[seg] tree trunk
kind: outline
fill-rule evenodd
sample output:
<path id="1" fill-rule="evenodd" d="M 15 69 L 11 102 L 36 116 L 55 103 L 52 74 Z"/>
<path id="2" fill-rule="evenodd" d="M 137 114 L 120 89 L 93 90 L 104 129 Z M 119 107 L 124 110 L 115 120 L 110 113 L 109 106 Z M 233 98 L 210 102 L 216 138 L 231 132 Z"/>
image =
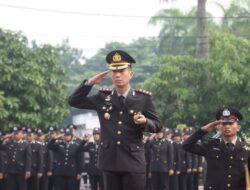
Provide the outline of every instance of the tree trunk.
<path id="1" fill-rule="evenodd" d="M 206 0 L 198 0 L 197 15 L 198 19 L 197 17 L 197 54 L 199 57 L 208 58 L 209 58 L 209 48 L 208 31 L 207 21 L 206 6 Z"/>

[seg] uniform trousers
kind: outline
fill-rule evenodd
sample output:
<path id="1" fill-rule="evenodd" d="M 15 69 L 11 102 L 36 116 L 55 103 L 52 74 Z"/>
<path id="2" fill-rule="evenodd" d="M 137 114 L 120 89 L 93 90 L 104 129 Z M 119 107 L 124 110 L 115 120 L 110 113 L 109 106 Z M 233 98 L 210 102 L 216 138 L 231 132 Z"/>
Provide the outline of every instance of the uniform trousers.
<path id="1" fill-rule="evenodd" d="M 104 184 L 104 190 L 145 190 L 146 186 L 146 173 L 139 173 L 121 172 L 105 171 L 103 172 Z"/>
<path id="2" fill-rule="evenodd" d="M 25 179 L 25 175 L 24 173 L 20 174 L 12 174 L 8 173 L 7 176 L 7 189 L 10 190 L 27 190 L 27 180 Z"/>
<path id="3" fill-rule="evenodd" d="M 153 190 L 169 190 L 169 176 L 167 172 L 151 172 L 152 178 L 152 184 Z"/>
<path id="4" fill-rule="evenodd" d="M 39 184 L 38 183 L 38 179 L 36 175 L 32 175 L 28 180 L 27 178 L 27 190 L 38 190 Z"/>
<path id="5" fill-rule="evenodd" d="M 169 189 L 172 190 L 179 190 L 179 179 L 178 175 L 174 174 L 175 175 L 170 176 L 170 181 L 169 186 L 170 184 Z"/>
<path id="6" fill-rule="evenodd" d="M 97 189 L 101 190 L 104 190 L 103 177 L 102 175 L 89 175 L 89 178 L 91 186 L 91 190 L 99 190 Z"/>
<path id="7" fill-rule="evenodd" d="M 43 173 L 43 175 L 39 180 L 39 190 L 48 190 L 48 177 L 46 173 Z"/>
<path id="8" fill-rule="evenodd" d="M 77 182 L 76 176 L 67 176 L 55 175 L 54 178 L 54 186 L 55 190 L 77 190 L 78 185 Z"/>

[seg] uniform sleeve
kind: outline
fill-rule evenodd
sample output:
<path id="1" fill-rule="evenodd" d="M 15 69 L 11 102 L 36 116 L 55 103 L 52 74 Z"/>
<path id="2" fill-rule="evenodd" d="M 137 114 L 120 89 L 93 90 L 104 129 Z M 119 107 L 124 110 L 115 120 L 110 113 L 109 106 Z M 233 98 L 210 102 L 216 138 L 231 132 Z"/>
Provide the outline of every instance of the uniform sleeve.
<path id="1" fill-rule="evenodd" d="M 92 96 L 88 96 L 88 95 L 92 88 L 92 86 L 88 85 L 85 84 L 87 80 L 84 80 L 78 87 L 71 95 L 68 100 L 69 105 L 76 108 L 83 109 L 96 109 L 94 102 L 96 95 Z"/>
<path id="2" fill-rule="evenodd" d="M 27 143 L 26 150 L 26 159 L 25 168 L 25 172 L 31 172 L 31 165 L 32 159 L 31 161 L 32 157 L 32 153 L 30 144 Z"/>
<path id="3" fill-rule="evenodd" d="M 161 130 L 160 119 L 155 110 L 155 108 L 153 104 L 152 100 L 149 96 L 149 100 L 148 98 L 147 103 L 145 106 L 146 106 L 145 113 L 143 113 L 145 116 L 147 120 L 146 125 L 145 123 L 143 127 L 145 132 L 157 133 L 158 132 Z"/>
<path id="4" fill-rule="evenodd" d="M 38 172 L 42 173 L 43 171 L 44 159 L 43 154 L 42 145 L 39 145 L 38 148 Z"/>
<path id="5" fill-rule="evenodd" d="M 168 156 L 167 154 L 168 157 L 169 163 L 169 169 L 174 169 L 174 148 L 172 143 L 170 141 L 168 144 L 168 150 L 170 150 L 166 152 L 168 152 Z"/>
<path id="6" fill-rule="evenodd" d="M 200 155 L 205 156 L 206 152 L 206 150 L 204 146 L 203 147 L 203 143 L 198 143 L 198 139 L 199 140 L 207 133 L 205 132 L 200 129 L 198 130 L 194 133 L 187 139 L 184 141 L 182 146 L 184 150 L 192 153 Z"/>

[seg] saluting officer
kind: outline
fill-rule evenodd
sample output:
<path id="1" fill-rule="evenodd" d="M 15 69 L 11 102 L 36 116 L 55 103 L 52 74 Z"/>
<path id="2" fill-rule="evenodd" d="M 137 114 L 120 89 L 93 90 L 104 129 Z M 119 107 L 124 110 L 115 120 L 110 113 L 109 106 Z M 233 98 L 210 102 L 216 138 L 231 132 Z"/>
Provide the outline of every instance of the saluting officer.
<path id="1" fill-rule="evenodd" d="M 162 131 L 158 133 L 157 132 L 156 140 L 152 142 L 150 148 L 151 152 L 150 161 L 150 169 L 152 180 L 152 184 L 153 190 L 169 190 L 169 177 L 173 175 L 174 173 L 173 167 L 174 155 L 172 143 L 164 138 L 164 135 L 165 129 L 162 129 Z"/>
<path id="2" fill-rule="evenodd" d="M 242 142 L 240 138 L 236 135 L 240 130 L 240 122 L 243 118 L 242 114 L 236 109 L 231 107 L 224 107 L 216 113 L 216 121 L 210 123 L 202 127 L 198 130 L 186 140 L 183 144 L 183 148 L 186 150 L 199 155 L 205 156 L 207 163 L 207 172 L 205 185 L 204 189 L 207 190 L 211 189 L 218 190 L 224 190 L 228 189 L 235 190 L 245 190 L 246 188 L 245 174 L 244 169 L 249 161 L 249 151 L 245 149 L 245 142 Z M 222 138 L 220 139 L 209 139 L 205 141 L 199 143 L 198 141 L 206 134 L 215 130 L 219 130 L 221 134 Z"/>
<path id="3" fill-rule="evenodd" d="M 120 50 L 116 50 L 111 52 L 106 56 L 106 60 L 109 64 L 109 70 L 101 73 L 82 83 L 69 98 L 69 104 L 74 107 L 84 109 L 89 109 L 96 110 L 98 114 L 101 126 L 101 143 L 99 159 L 99 167 L 103 170 L 105 190 L 116 190 L 120 189 L 129 190 L 145 190 L 145 169 L 146 165 L 144 152 L 143 139 L 143 131 L 158 132 L 160 128 L 160 120 L 154 108 L 151 97 L 151 93 L 144 90 L 133 90 L 130 85 L 129 81 L 133 76 L 132 65 L 136 61 L 127 53 Z M 88 95 L 93 85 L 101 83 L 106 77 L 110 72 L 115 88 L 111 89 L 104 88 L 99 90 L 99 93 L 92 95 Z"/>
<path id="4" fill-rule="evenodd" d="M 77 190 L 78 186 L 78 185 L 77 181 L 81 179 L 80 172 L 80 168 L 79 164 L 80 162 L 78 159 L 78 155 L 80 151 L 84 151 L 82 149 L 83 145 L 85 142 L 83 141 L 79 144 L 72 140 L 73 136 L 71 130 L 67 128 L 66 130 L 65 128 L 65 135 L 61 134 L 58 136 L 56 136 L 49 142 L 48 147 L 49 149 L 53 150 L 54 154 L 54 179 L 54 184 L 55 190 Z M 59 138 L 64 140 L 57 141 L 55 140 Z"/>
<path id="5" fill-rule="evenodd" d="M 103 178 L 102 171 L 98 168 L 97 167 L 97 163 L 99 151 L 100 145 L 100 128 L 94 128 L 93 131 L 93 142 L 90 142 L 85 145 L 85 151 L 89 153 L 90 158 L 89 159 L 88 171 L 91 188 L 91 190 L 95 190 L 99 189 L 102 190 L 104 189 L 103 182 Z"/>
<path id="6" fill-rule="evenodd" d="M 5 150 L 6 150 L 6 159 L 7 165 L 6 163 L 7 183 L 7 189 L 10 190 L 26 190 L 27 188 L 27 181 L 26 181 L 31 175 L 31 149 L 30 145 L 27 141 L 23 140 L 24 135 L 22 129 L 22 127 L 15 127 L 12 129 L 13 137 L 11 141 L 5 142 L 5 141 L 0 145 L 0 149 Z"/>

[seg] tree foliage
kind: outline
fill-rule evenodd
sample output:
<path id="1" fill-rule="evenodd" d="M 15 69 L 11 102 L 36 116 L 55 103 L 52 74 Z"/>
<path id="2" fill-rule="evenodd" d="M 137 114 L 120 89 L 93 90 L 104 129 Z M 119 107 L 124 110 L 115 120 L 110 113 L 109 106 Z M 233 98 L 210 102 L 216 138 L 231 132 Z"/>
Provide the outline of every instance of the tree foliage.
<path id="1" fill-rule="evenodd" d="M 201 125 L 213 120 L 216 109 L 224 105 L 238 106 L 247 119 L 250 115 L 250 103 L 248 99 L 250 94 L 249 85 L 250 69 L 249 65 L 250 59 L 250 44 L 247 40 L 228 34 L 214 33 L 211 37 L 211 49 L 212 51 L 210 60 L 206 60 L 190 56 L 175 56 L 165 57 L 159 61 L 160 67 L 159 71 L 147 81 L 143 84 L 154 93 L 154 99 L 156 103 L 156 107 L 161 117 L 163 124 L 173 127 L 180 123 L 185 123 L 189 125 Z"/>
<path id="2" fill-rule="evenodd" d="M 17 33 L 0 29 L 0 73 L 1 77 L 0 86 L 0 125 L 6 129 L 18 125 L 45 128 L 52 126 L 59 126 L 68 112 L 67 109 L 67 105 L 65 102 L 65 86 L 62 82 L 63 71 L 62 71 L 57 63 L 58 59 L 58 53 L 56 49 L 50 45 L 48 45 L 29 47 L 27 38 L 20 33 Z"/>

